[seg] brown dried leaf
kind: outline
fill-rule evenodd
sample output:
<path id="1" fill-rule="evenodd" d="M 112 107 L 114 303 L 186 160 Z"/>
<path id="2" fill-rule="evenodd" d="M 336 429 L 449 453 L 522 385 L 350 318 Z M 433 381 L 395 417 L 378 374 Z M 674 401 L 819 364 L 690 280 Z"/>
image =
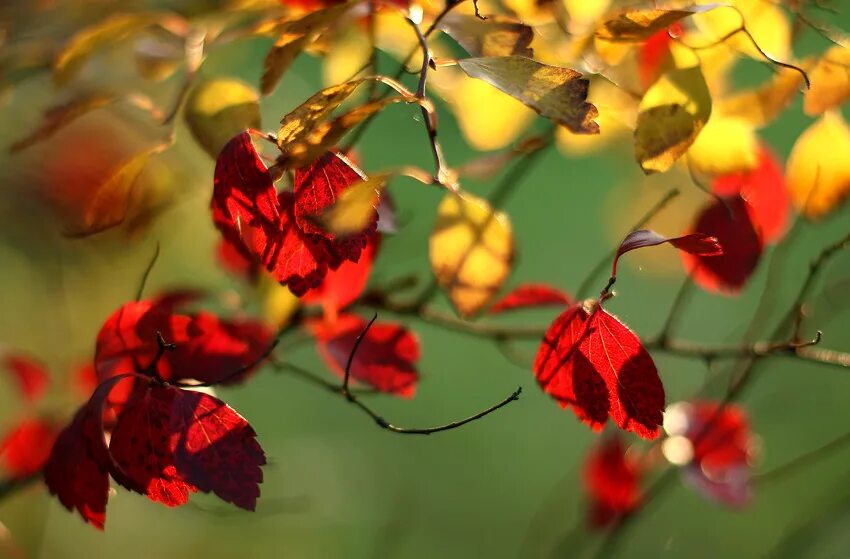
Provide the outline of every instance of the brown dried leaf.
<path id="1" fill-rule="evenodd" d="M 503 92 L 520 101 L 540 114 L 566 127 L 574 133 L 587 134 L 599 134 L 599 126 L 594 120 L 598 115 L 597 107 L 586 101 L 589 83 L 579 72 L 571 69 L 547 65 L 522 56 L 505 56 L 462 59 L 457 62 L 462 70 L 469 76 L 486 82 Z"/>
<path id="2" fill-rule="evenodd" d="M 533 37 L 533 32 L 532 28 L 522 23 L 505 18 L 490 17 L 486 20 L 482 20 L 474 15 L 451 12 L 440 21 L 439 29 L 449 35 L 473 57 L 484 57 L 518 55 L 529 57 L 533 57 L 533 51 L 530 47 Z"/>

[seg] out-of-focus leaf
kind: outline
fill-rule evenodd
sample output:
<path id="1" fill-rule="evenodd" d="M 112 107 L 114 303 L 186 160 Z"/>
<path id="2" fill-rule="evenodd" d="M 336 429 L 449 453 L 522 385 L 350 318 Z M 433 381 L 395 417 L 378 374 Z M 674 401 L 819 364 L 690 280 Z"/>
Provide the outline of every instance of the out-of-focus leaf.
<path id="1" fill-rule="evenodd" d="M 534 112 L 523 104 L 482 81 L 477 80 L 461 79 L 450 93 L 452 106 L 462 133 L 471 146 L 477 150 L 488 151 L 505 147 L 521 133 L 535 117 Z"/>
<path id="2" fill-rule="evenodd" d="M 533 51 L 530 47 L 533 36 L 532 28 L 522 23 L 503 18 L 491 17 L 484 21 L 474 15 L 451 12 L 441 20 L 439 28 L 460 44 L 473 57 L 488 57 L 518 55 L 528 57 L 533 57 Z"/>
<path id="3" fill-rule="evenodd" d="M 548 306 L 564 306 L 572 304 L 572 298 L 561 290 L 545 283 L 524 283 L 516 287 L 489 308 L 488 313 L 497 314 L 507 311 Z"/>
<path id="4" fill-rule="evenodd" d="M 616 277 L 618 260 L 623 254 L 637 249 L 649 247 L 667 243 L 684 252 L 702 256 L 719 256 L 723 254 L 723 248 L 716 237 L 700 233 L 695 233 L 677 237 L 665 237 L 652 230 L 642 229 L 629 233 L 621 243 L 616 252 L 612 265 L 612 277 Z"/>
<path id="5" fill-rule="evenodd" d="M 649 9 L 629 10 L 603 22 L 596 31 L 596 37 L 609 41 L 622 42 L 638 42 L 646 40 L 657 32 L 667 28 L 683 19 L 696 13 L 713 9 L 712 5 L 683 9 Z"/>
<path id="6" fill-rule="evenodd" d="M 164 80 L 171 76 L 184 60 L 184 47 L 152 37 L 142 37 L 135 43 L 134 54 L 135 63 L 138 71 L 143 77 L 152 81 L 159 82 Z"/>
<path id="7" fill-rule="evenodd" d="M 368 226 L 374 219 L 374 214 L 377 208 L 381 194 L 387 183 L 388 174 L 377 174 L 350 186 L 332 205 L 325 209 L 318 219 L 324 229 L 336 236 L 342 237 L 360 232 Z"/>
<path id="8" fill-rule="evenodd" d="M 263 317 L 266 323 L 275 328 L 281 328 L 289 323 L 290 319 L 300 308 L 300 299 L 290 291 L 289 287 L 280 284 L 267 274 L 262 274 L 259 280 L 259 290 Z"/>
<path id="9" fill-rule="evenodd" d="M 167 149 L 172 143 L 163 141 L 132 156 L 123 162 L 95 188 L 91 192 L 89 198 L 86 202 L 83 211 L 74 224 L 68 224 L 64 231 L 67 236 L 80 237 L 91 235 L 119 225 L 125 220 L 129 207 L 129 201 L 138 179 L 147 164 L 150 157 Z"/>
<path id="10" fill-rule="evenodd" d="M 788 106 L 799 91 L 803 84 L 803 78 L 800 73 L 792 69 L 780 68 L 775 76 L 768 82 L 755 88 L 739 92 L 716 101 L 716 111 L 724 116 L 741 118 L 749 122 L 755 127 L 760 128 L 771 122 Z M 805 61 L 797 63 L 805 69 L 809 63 Z"/>
<path id="11" fill-rule="evenodd" d="M 837 207 L 850 193 L 850 129 L 838 111 L 828 111 L 799 136 L 789 156 L 786 172 L 786 181 L 793 203 L 802 214 L 812 220 L 822 217 Z"/>
<path id="12" fill-rule="evenodd" d="M 299 18 L 281 22 L 277 27 L 277 39 L 267 54 L 264 63 L 264 69 L 261 81 L 261 93 L 266 95 L 272 92 L 297 56 L 341 17 L 351 6 L 346 4 L 341 4 L 310 12 Z"/>
<path id="13" fill-rule="evenodd" d="M 744 25 L 762 50 L 774 59 L 783 60 L 789 58 L 791 39 L 791 26 L 782 6 L 760 0 L 730 0 L 718 4 L 715 8 L 694 15 L 692 20 L 705 36 L 694 43 L 698 45 L 713 44 L 722 40 L 724 45 L 729 48 L 758 60 L 763 60 L 763 56 L 744 33 L 733 33 Z"/>
<path id="14" fill-rule="evenodd" d="M 757 165 L 759 148 L 758 140 L 751 124 L 744 119 L 720 116 L 716 112 L 709 120 L 687 152 L 688 162 L 696 171 L 711 175 L 723 175 L 751 170 Z"/>
<path id="15" fill-rule="evenodd" d="M 522 56 L 505 56 L 462 59 L 458 61 L 459 66 L 470 77 L 482 80 L 503 92 L 522 102 L 540 114 L 567 128 L 576 133 L 595 134 L 599 132 L 598 124 L 593 120 L 599 115 L 595 106 L 587 102 L 588 80 L 575 70 L 547 65 Z"/>
<path id="16" fill-rule="evenodd" d="M 33 131 L 11 144 L 9 148 L 10 153 L 14 153 L 49 138 L 59 130 L 87 113 L 112 104 L 117 101 L 117 97 L 111 93 L 101 92 L 94 92 L 75 97 L 66 102 L 51 107 L 46 110 L 38 127 Z"/>
<path id="17" fill-rule="evenodd" d="M 223 147 L 231 138 L 243 130 L 250 128 L 256 129 L 260 127 L 260 119 L 259 96 L 254 89 L 242 81 L 230 78 L 217 78 L 204 81 L 194 88 L 186 101 L 185 120 L 193 136 L 200 146 L 215 159 Z"/>
<path id="18" fill-rule="evenodd" d="M 58 86 L 62 86 L 68 83 L 79 71 L 87 59 L 94 51 L 111 45 L 144 28 L 161 22 L 172 16 L 164 13 L 151 12 L 116 14 L 83 29 L 74 35 L 59 53 L 55 59 L 53 66 L 53 75 L 54 83 Z"/>
<path id="19" fill-rule="evenodd" d="M 514 246 L 512 231 L 508 218 L 504 213 L 494 211 L 485 200 L 466 193 L 462 194 L 448 193 L 438 207 L 437 218 L 429 243 L 430 262 L 437 281 L 461 316 L 472 316 L 487 305 L 497 293 L 510 272 L 513 260 Z"/>
<path id="20" fill-rule="evenodd" d="M 670 168 L 688 149 L 693 143 L 711 115 L 711 96 L 699 66 L 676 69 L 660 77 L 646 93 L 641 102 L 635 132 L 635 149 L 636 159 L 645 173 L 663 172 Z"/>
<path id="21" fill-rule="evenodd" d="M 850 98 L 850 48 L 835 46 L 825 52 L 816 64 L 810 74 L 811 88 L 805 93 L 804 102 L 804 110 L 807 115 L 818 115 L 829 109 L 842 104 Z"/>

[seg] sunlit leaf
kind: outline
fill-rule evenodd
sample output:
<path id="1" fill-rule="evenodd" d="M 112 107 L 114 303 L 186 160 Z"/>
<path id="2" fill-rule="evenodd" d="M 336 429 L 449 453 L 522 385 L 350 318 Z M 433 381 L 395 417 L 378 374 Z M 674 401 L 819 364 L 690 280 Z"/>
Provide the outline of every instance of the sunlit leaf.
<path id="1" fill-rule="evenodd" d="M 712 44 L 722 40 L 725 46 L 759 60 L 763 60 L 763 56 L 744 33 L 734 31 L 745 25 L 755 41 L 762 50 L 774 59 L 783 60 L 787 59 L 790 53 L 791 35 L 791 26 L 785 13 L 779 5 L 761 0 L 732 0 L 718 3 L 716 8 L 694 15 L 692 19 L 698 28 L 704 32 L 704 38 L 695 44 Z"/>
<path id="2" fill-rule="evenodd" d="M 67 84 L 78 72 L 91 54 L 95 51 L 113 44 L 142 29 L 162 21 L 167 18 L 167 14 L 161 13 L 126 13 L 113 15 L 77 32 L 68 42 L 56 57 L 53 67 L 54 73 L 53 77 L 55 84 L 61 86 Z"/>
<path id="3" fill-rule="evenodd" d="M 595 106 L 587 102 L 588 80 L 575 70 L 542 64 L 532 59 L 520 56 L 505 56 L 462 59 L 457 62 L 465 73 L 471 77 L 482 80 L 503 92 L 517 99 L 544 116 L 576 133 L 595 134 L 599 132 L 598 124 L 593 120 L 599 115 Z"/>
<path id="4" fill-rule="evenodd" d="M 450 92 L 454 112 L 463 135 L 472 147 L 481 151 L 487 151 L 505 147 L 521 133 L 535 117 L 535 113 L 523 104 L 482 81 L 462 78 Z"/>
<path id="5" fill-rule="evenodd" d="M 636 249 L 650 247 L 668 243 L 683 252 L 701 256 L 719 256 L 723 254 L 723 248 L 716 237 L 700 233 L 694 233 L 676 237 L 666 237 L 652 230 L 642 229 L 629 233 L 623 240 L 616 251 L 612 266 L 612 277 L 616 277 L 619 258 L 625 254 Z"/>
<path id="6" fill-rule="evenodd" d="M 293 294 L 287 286 L 281 285 L 269 275 L 265 274 L 260 277 L 259 284 L 259 289 L 262 315 L 266 323 L 277 329 L 287 325 L 301 306 L 299 298 Z"/>
<path id="7" fill-rule="evenodd" d="M 44 112 L 41 122 L 35 130 L 19 139 L 9 146 L 9 151 L 13 153 L 29 147 L 38 142 L 48 139 L 61 129 L 87 113 L 114 103 L 118 99 L 114 94 L 102 92 L 95 92 L 78 96 L 63 103 L 50 107 Z"/>
<path id="8" fill-rule="evenodd" d="M 337 236 L 342 237 L 362 231 L 374 218 L 374 213 L 378 206 L 381 194 L 386 186 L 388 178 L 387 174 L 377 174 L 352 185 L 330 206 L 320 215 L 318 219 L 324 229 Z"/>
<path id="9" fill-rule="evenodd" d="M 722 98 L 716 102 L 716 109 L 718 113 L 728 117 L 740 118 L 746 120 L 754 126 L 760 128 L 772 122 L 792 101 L 797 95 L 803 85 L 803 76 L 797 71 L 786 68 L 780 68 L 777 73 L 770 81 L 753 89 L 744 90 Z M 799 62 L 804 69 L 808 66 L 808 62 Z"/>
<path id="10" fill-rule="evenodd" d="M 850 193 L 850 160 L 846 154 L 850 154 L 850 129 L 839 112 L 827 112 L 799 136 L 788 159 L 786 171 L 786 181 L 793 203 L 802 214 L 811 219 L 820 218 L 835 209 Z"/>
<path id="11" fill-rule="evenodd" d="M 688 149 L 693 143 L 711 115 L 711 97 L 700 68 L 697 66 L 688 68 L 675 69 L 660 77 L 646 93 L 641 101 L 635 134 L 635 153 L 638 162 L 645 173 L 663 172 L 670 168 Z"/>
<path id="12" fill-rule="evenodd" d="M 131 196 L 140 176 L 144 170 L 151 156 L 162 152 L 171 146 L 170 141 L 157 144 L 138 153 L 123 162 L 108 175 L 102 182 L 92 189 L 80 215 L 73 224 L 68 224 L 65 230 L 65 235 L 78 237 L 94 234 L 116 226 L 122 223 L 128 214 Z"/>
<path id="13" fill-rule="evenodd" d="M 302 302 L 306 304 L 321 304 L 324 312 L 324 320 L 334 322 L 340 311 L 357 300 L 364 291 L 372 270 L 372 266 L 381 241 L 381 236 L 376 234 L 370 236 L 367 244 L 364 248 L 356 262 L 350 261 L 344 262 L 338 269 L 328 272 L 320 285 L 306 292 L 301 298 Z"/>
<path id="14" fill-rule="evenodd" d="M 506 311 L 547 306 L 564 306 L 572 303 L 571 297 L 562 291 L 547 284 L 533 283 L 519 285 L 491 306 L 487 312 L 491 314 L 499 314 Z"/>
<path id="15" fill-rule="evenodd" d="M 695 171 L 710 175 L 721 175 L 751 170 L 757 165 L 759 148 L 758 141 L 752 125 L 743 119 L 719 116 L 716 112 L 709 120 L 687 152 L 688 162 Z"/>
<path id="16" fill-rule="evenodd" d="M 850 98 L 850 48 L 835 46 L 826 51 L 810 72 L 811 88 L 805 93 L 804 102 L 804 111 L 810 115 L 818 115 L 829 109 L 841 105 Z"/>
<path id="17" fill-rule="evenodd" d="M 496 294 L 511 271 L 514 249 L 512 230 L 507 216 L 501 212 L 494 211 L 486 201 L 467 193 L 461 194 L 450 193 L 445 195 L 438 208 L 436 224 L 430 238 L 429 251 L 431 266 L 437 280 L 458 312 L 464 316 L 473 315 L 486 306 Z"/>
<path id="18" fill-rule="evenodd" d="M 193 136 L 200 146 L 215 159 L 224 145 L 236 134 L 247 128 L 256 129 L 260 127 L 260 118 L 259 97 L 255 90 L 242 81 L 231 78 L 216 78 L 203 81 L 194 88 L 186 101 L 185 114 L 186 122 Z"/>
<path id="19" fill-rule="evenodd" d="M 532 58 L 533 52 L 530 46 L 534 34 L 530 26 L 504 18 L 491 17 L 484 21 L 473 15 L 451 12 L 440 21 L 439 28 L 458 42 L 472 57 L 489 57 L 519 55 Z"/>
<path id="20" fill-rule="evenodd" d="M 657 32 L 667 28 L 685 18 L 701 11 L 709 10 L 713 6 L 702 6 L 688 9 L 652 9 L 630 10 L 621 13 L 614 17 L 603 22 L 596 31 L 596 37 L 610 41 L 637 42 L 646 40 Z"/>

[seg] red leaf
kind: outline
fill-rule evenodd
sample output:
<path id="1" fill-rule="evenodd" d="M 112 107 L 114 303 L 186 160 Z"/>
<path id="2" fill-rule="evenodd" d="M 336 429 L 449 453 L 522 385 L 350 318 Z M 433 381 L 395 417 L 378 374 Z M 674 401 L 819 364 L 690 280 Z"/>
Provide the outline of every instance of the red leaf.
<path id="1" fill-rule="evenodd" d="M 244 248 L 223 236 L 216 246 L 216 258 L 220 266 L 229 273 L 250 283 L 254 283 L 258 277 L 259 269 L 259 265 L 250 255 L 246 256 Z"/>
<path id="2" fill-rule="evenodd" d="M 43 468 L 48 458 L 59 431 L 55 423 L 39 418 L 26 418 L 13 427 L 0 442 L 0 458 L 7 474 L 13 478 L 25 478 L 38 472 Z"/>
<path id="3" fill-rule="evenodd" d="M 364 290 L 369 278 L 375 256 L 380 244 L 380 235 L 376 233 L 371 235 L 357 262 L 346 261 L 337 270 L 328 272 L 319 286 L 306 292 L 301 299 L 305 304 L 322 304 L 326 320 L 334 322 L 340 311 L 358 299 Z"/>
<path id="4" fill-rule="evenodd" d="M 265 456 L 256 439 L 256 434 L 244 418 L 218 399 L 206 394 L 169 387 L 151 386 L 141 394 L 132 398 L 122 411 L 112 436 L 110 450 L 123 475 L 122 484 L 168 506 L 178 506 L 186 503 L 191 491 L 213 492 L 224 500 L 247 510 L 255 510 L 262 476 L 261 466 L 266 463 Z"/>
<path id="5" fill-rule="evenodd" d="M 40 399 L 47 388 L 50 379 L 47 371 L 43 364 L 28 356 L 21 354 L 7 354 L 3 360 L 3 366 L 13 377 L 19 389 L 21 394 L 28 402 L 33 403 Z"/>
<path id="6" fill-rule="evenodd" d="M 218 157 L 215 174 L 212 208 L 214 222 L 227 240 L 237 247 L 245 258 L 258 261 L 282 283 L 298 296 L 319 285 L 329 269 L 336 269 L 345 261 L 357 261 L 370 236 L 376 229 L 377 211 L 368 227 L 361 233 L 339 239 L 318 226 L 318 219 L 348 187 L 364 179 L 364 175 L 342 156 L 329 151 L 307 166 L 296 170 L 292 192 L 282 192 L 277 196 L 272 180 L 255 149 L 246 131 L 230 140 Z"/>
<path id="7" fill-rule="evenodd" d="M 637 51 L 637 64 L 638 76 L 644 89 L 649 88 L 666 69 L 672 60 L 670 48 L 672 41 L 668 31 L 678 38 L 684 34 L 684 27 L 678 22 L 666 29 L 661 30 L 655 33 L 640 46 Z"/>
<path id="8" fill-rule="evenodd" d="M 669 243 L 680 250 L 689 253 L 708 257 L 723 255 L 723 249 L 717 238 L 699 233 L 690 234 L 673 238 L 665 237 L 652 230 L 643 229 L 635 231 L 626 236 L 619 246 L 612 265 L 612 277 L 616 277 L 618 260 L 624 254 L 636 249 L 653 246 L 665 243 Z"/>
<path id="9" fill-rule="evenodd" d="M 627 455 L 618 436 L 604 438 L 599 445 L 592 449 L 586 460 L 584 468 L 584 485 L 590 500 L 589 522 L 592 527 L 601 528 L 614 524 L 624 515 L 635 509 L 640 503 L 642 497 L 639 486 L 640 476 L 640 468 L 633 456 Z"/>
<path id="10" fill-rule="evenodd" d="M 699 216 L 693 230 L 716 237 L 724 249 L 724 255 L 707 258 L 703 256 L 682 253 L 685 268 L 696 283 L 706 290 L 732 294 L 739 292 L 757 266 L 763 249 L 762 239 L 751 221 L 749 205 L 740 196 L 715 201 L 704 209 Z"/>
<path id="11" fill-rule="evenodd" d="M 361 342 L 354 358 L 350 372 L 352 379 L 369 385 L 380 391 L 408 398 L 414 396 L 418 374 L 416 363 L 420 356 L 420 349 L 417 337 L 400 324 L 375 322 Z M 348 314 L 341 316 L 332 326 L 326 323 L 313 329 L 317 337 L 319 353 L 326 362 L 331 370 L 342 378 L 344 374 L 346 364 L 357 338 L 365 329 L 368 322 L 357 316 Z"/>
<path id="12" fill-rule="evenodd" d="M 762 235 L 765 242 L 772 243 L 779 241 L 786 231 L 790 214 L 790 198 L 785 182 L 782 164 L 766 146 L 762 144 L 759 153 L 757 166 L 751 171 L 717 177 L 712 184 L 712 189 L 715 194 L 722 196 L 733 196 L 740 195 L 748 204 L 751 220 L 756 228 Z"/>
<path id="13" fill-rule="evenodd" d="M 578 303 L 565 311 L 549 326 L 537 354 L 533 368 L 539 385 L 564 407 L 571 406 L 578 417 L 595 430 L 600 430 L 610 416 L 618 427 L 635 433 L 644 438 L 651 439 L 657 436 L 664 406 L 664 390 L 651 357 L 643 347 L 638 337 L 617 319 L 600 307 L 591 315 Z"/>
<path id="14" fill-rule="evenodd" d="M 505 311 L 530 307 L 553 306 L 557 306 L 570 305 L 572 301 L 569 295 L 547 284 L 530 284 L 520 284 L 491 307 L 488 312 L 491 314 L 497 314 Z"/>

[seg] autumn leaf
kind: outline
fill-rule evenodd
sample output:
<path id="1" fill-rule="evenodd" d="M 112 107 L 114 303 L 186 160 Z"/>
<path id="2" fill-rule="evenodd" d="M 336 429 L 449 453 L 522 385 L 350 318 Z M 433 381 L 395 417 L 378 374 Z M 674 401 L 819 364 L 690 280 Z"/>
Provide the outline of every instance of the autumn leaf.
<path id="1" fill-rule="evenodd" d="M 752 222 L 752 213 L 747 202 L 738 195 L 729 198 L 717 199 L 702 210 L 691 230 L 715 237 L 723 248 L 723 255 L 709 257 L 690 254 L 685 252 L 681 254 L 685 268 L 697 285 L 707 290 L 732 295 L 737 294 L 742 289 L 758 264 L 763 250 L 763 238 Z"/>
<path id="2" fill-rule="evenodd" d="M 473 15 L 451 12 L 440 20 L 439 29 L 451 37 L 467 51 L 472 57 L 491 57 L 517 55 L 531 58 L 534 52 L 530 47 L 533 37 L 533 32 L 532 28 L 522 23 L 505 18 L 497 17 L 490 17 L 485 21 Z"/>
<path id="3" fill-rule="evenodd" d="M 58 426 L 52 421 L 40 418 L 31 418 L 27 417 L 19 421 L 5 434 L 0 442 L 0 461 L 6 474 L 13 479 L 23 479 L 40 472 L 48 460 L 51 450 L 59 432 Z"/>
<path id="4" fill-rule="evenodd" d="M 722 116 L 714 112 L 687 152 L 688 163 L 694 171 L 710 175 L 722 175 L 749 171 L 755 168 L 758 162 L 759 143 L 752 124 L 743 119 Z"/>
<path id="5" fill-rule="evenodd" d="M 628 453 L 619 436 L 613 435 L 604 438 L 592 448 L 585 461 L 583 471 L 583 480 L 584 488 L 590 500 L 588 518 L 590 526 L 597 529 L 613 525 L 623 516 L 633 511 L 639 506 L 642 499 L 642 492 L 639 486 L 642 472 L 634 452 Z"/>
<path id="6" fill-rule="evenodd" d="M 759 129 L 772 122 L 792 101 L 798 94 L 804 82 L 802 74 L 798 71 L 786 68 L 779 68 L 776 75 L 768 82 L 755 88 L 740 91 L 723 97 L 716 104 L 717 112 L 724 116 L 743 119 Z M 806 68 L 809 63 L 801 62 L 801 67 Z"/>
<path id="7" fill-rule="evenodd" d="M 504 213 L 493 210 L 485 200 L 467 193 L 447 193 L 437 209 L 437 218 L 429 242 L 429 255 L 432 269 L 439 285 L 446 293 L 456 310 L 463 316 L 472 316 L 488 305 L 503 284 L 511 270 L 514 252 L 513 234 L 508 218 Z"/>
<path id="8" fill-rule="evenodd" d="M 677 38 L 685 33 L 680 23 L 676 23 L 667 28 L 657 31 L 646 39 L 638 48 L 636 54 L 637 70 L 639 79 L 644 89 L 649 88 L 658 77 L 671 69 L 673 62 L 670 46 L 672 41 L 671 34 Z"/>
<path id="9" fill-rule="evenodd" d="M 184 116 L 190 131 L 197 142 L 211 157 L 216 158 L 221 150 L 233 136 L 246 129 L 258 129 L 260 125 L 259 95 L 250 86 L 239 80 L 231 78 L 216 78 L 202 81 L 192 91 L 187 99 Z"/>
<path id="10" fill-rule="evenodd" d="M 506 95 L 483 81 L 463 79 L 447 92 L 462 133 L 472 147 L 481 151 L 487 151 L 502 148 L 515 139 L 536 117 L 534 112 L 511 96 Z"/>
<path id="11" fill-rule="evenodd" d="M 386 186 L 389 178 L 388 174 L 377 174 L 353 184 L 331 205 L 323 211 L 318 220 L 322 228 L 336 236 L 343 237 L 360 232 L 370 224 L 379 205 L 381 194 Z"/>
<path id="12" fill-rule="evenodd" d="M 600 129 L 594 119 L 599 115 L 596 107 L 587 102 L 588 80 L 575 70 L 547 65 L 522 56 L 503 56 L 461 59 L 457 62 L 460 68 L 470 77 L 482 80 L 523 103 L 545 117 L 566 127 L 574 133 L 587 134 L 597 134 Z"/>
<path id="13" fill-rule="evenodd" d="M 790 54 L 791 36 L 791 26 L 785 13 L 781 6 L 757 0 L 733 0 L 729 2 L 714 4 L 713 8 L 694 15 L 692 21 L 705 37 L 696 44 L 714 44 L 720 42 L 734 52 L 742 53 L 757 60 L 764 60 L 763 55 L 753 43 L 754 41 L 762 51 L 777 60 L 786 60 Z M 751 35 L 753 42 L 745 33 L 739 31 L 744 25 Z"/>
<path id="14" fill-rule="evenodd" d="M 384 392 L 407 398 L 414 397 L 418 376 L 416 364 L 420 356 L 419 342 L 416 336 L 402 325 L 388 322 L 374 322 L 359 345 L 351 365 L 350 374 L 352 379 Z M 321 325 L 316 330 L 319 353 L 333 372 L 343 379 L 347 362 L 357 338 L 366 329 L 367 321 L 355 315 L 348 314 L 340 316 L 334 323 Z"/>
<path id="15" fill-rule="evenodd" d="M 19 353 L 7 353 L 2 358 L 2 366 L 10 375 L 15 382 L 20 394 L 30 403 L 34 403 L 41 399 L 48 387 L 50 380 L 49 373 L 44 365 L 30 356 Z"/>
<path id="16" fill-rule="evenodd" d="M 850 194 L 850 163 L 845 154 L 850 153 L 850 129 L 840 113 L 836 111 L 829 111 L 805 130 L 797 139 L 789 157 L 786 170 L 786 180 L 792 201 L 801 214 L 810 219 L 818 219 L 833 211 Z"/>
<path id="17" fill-rule="evenodd" d="M 694 142 L 711 115 L 711 97 L 699 66 L 689 68 L 674 69 L 660 77 L 645 94 L 640 104 L 636 128 L 634 133 L 636 158 L 643 171 L 648 174 L 666 171 L 683 155 Z"/>
<path id="18" fill-rule="evenodd" d="M 610 417 L 619 428 L 633 432 L 643 438 L 652 439 L 658 436 L 664 407 L 664 391 L 653 360 L 636 335 L 616 318 L 600 307 L 589 311 L 581 304 L 576 304 L 564 311 L 548 328 L 536 356 L 533 369 L 539 385 L 563 407 L 572 407 L 575 414 L 594 430 L 601 430 Z"/>
<path id="19" fill-rule="evenodd" d="M 790 197 L 786 186 L 782 164 L 765 145 L 759 145 L 758 152 L 757 166 L 750 171 L 719 176 L 713 180 L 711 188 L 715 194 L 725 197 L 740 195 L 746 201 L 754 227 L 761 233 L 765 242 L 774 243 L 780 240 L 786 231 L 790 215 Z"/>
<path id="20" fill-rule="evenodd" d="M 519 285 L 490 307 L 487 313 L 494 314 L 499 314 L 506 311 L 547 306 L 563 306 L 572 304 L 572 299 L 565 293 L 547 284 L 537 283 L 528 283 Z"/>
<path id="21" fill-rule="evenodd" d="M 706 257 L 723 255 L 723 246 L 716 237 L 700 233 L 695 233 L 673 238 L 663 236 L 652 230 L 643 229 L 629 233 L 621 243 L 616 252 L 612 265 L 612 277 L 616 277 L 619 258 L 624 254 L 633 250 L 668 243 L 683 252 Z"/>
<path id="22" fill-rule="evenodd" d="M 289 144 L 301 141 L 320 122 L 324 120 L 350 96 L 364 80 L 356 79 L 326 88 L 313 95 L 281 119 L 277 139 L 279 148 L 283 151 L 288 149 Z"/>
<path id="23" fill-rule="evenodd" d="M 146 79 L 156 82 L 161 82 L 171 77 L 185 59 L 185 44 L 173 37 L 142 37 L 135 42 L 134 49 L 134 59 L 138 73 Z"/>
<path id="24" fill-rule="evenodd" d="M 9 152 L 14 153 L 27 148 L 52 136 L 62 128 L 91 111 L 108 106 L 117 101 L 118 97 L 110 93 L 95 92 L 71 98 L 66 102 L 51 107 L 45 111 L 37 128 L 30 133 L 17 140 L 9 146 Z"/>
<path id="25" fill-rule="evenodd" d="M 64 86 L 73 79 L 90 56 L 96 51 L 104 47 L 111 45 L 145 28 L 159 23 L 175 16 L 160 12 L 141 12 L 137 13 L 122 13 L 113 15 L 77 32 L 62 49 L 56 57 L 53 66 L 53 75 L 54 83 L 58 86 Z"/>
<path id="26" fill-rule="evenodd" d="M 119 225 L 125 220 L 130 209 L 130 202 L 139 179 L 151 157 L 164 151 L 171 146 L 171 142 L 163 142 L 152 146 L 135 154 L 121 163 L 99 184 L 89 192 L 89 196 L 82 209 L 82 215 L 78 216 L 75 223 L 66 225 L 64 235 L 72 237 L 82 237 L 101 232 Z"/>
<path id="27" fill-rule="evenodd" d="M 648 39 L 655 34 L 679 22 L 683 19 L 696 13 L 712 9 L 714 6 L 709 5 L 690 8 L 691 9 L 642 9 L 625 11 L 601 23 L 594 35 L 601 39 L 616 42 L 640 42 Z"/>
<path id="28" fill-rule="evenodd" d="M 805 92 L 803 109 L 807 115 L 820 115 L 825 111 L 841 105 L 850 98 L 850 48 L 836 45 L 826 51 L 817 62 L 810 73 L 811 86 L 809 90 Z"/>

